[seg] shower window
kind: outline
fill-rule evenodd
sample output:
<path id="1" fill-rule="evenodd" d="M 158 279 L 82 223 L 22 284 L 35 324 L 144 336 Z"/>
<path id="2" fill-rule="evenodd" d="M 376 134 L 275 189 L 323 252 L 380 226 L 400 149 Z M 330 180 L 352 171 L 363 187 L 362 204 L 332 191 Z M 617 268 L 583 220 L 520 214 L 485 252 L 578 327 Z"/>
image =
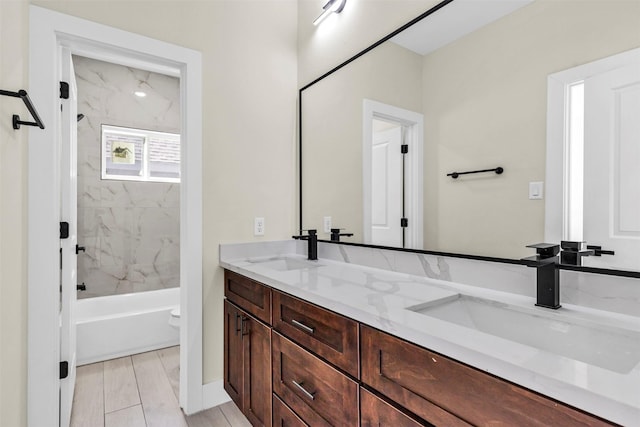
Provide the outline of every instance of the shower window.
<path id="1" fill-rule="evenodd" d="M 180 135 L 178 134 L 106 125 L 102 125 L 102 179 L 154 182 L 180 182 Z"/>

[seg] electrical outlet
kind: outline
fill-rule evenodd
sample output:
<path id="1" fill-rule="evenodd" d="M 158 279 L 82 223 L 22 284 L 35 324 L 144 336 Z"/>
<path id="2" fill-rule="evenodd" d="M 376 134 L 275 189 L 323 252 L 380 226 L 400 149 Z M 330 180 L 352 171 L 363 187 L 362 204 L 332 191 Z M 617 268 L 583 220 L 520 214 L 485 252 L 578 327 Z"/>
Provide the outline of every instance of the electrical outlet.
<path id="1" fill-rule="evenodd" d="M 329 216 L 325 216 L 323 219 L 323 228 L 325 233 L 330 233 L 332 226 L 332 218 Z"/>
<path id="2" fill-rule="evenodd" d="M 261 236 L 265 234 L 265 219 L 262 217 L 255 217 L 254 222 L 254 235 L 257 236 Z"/>

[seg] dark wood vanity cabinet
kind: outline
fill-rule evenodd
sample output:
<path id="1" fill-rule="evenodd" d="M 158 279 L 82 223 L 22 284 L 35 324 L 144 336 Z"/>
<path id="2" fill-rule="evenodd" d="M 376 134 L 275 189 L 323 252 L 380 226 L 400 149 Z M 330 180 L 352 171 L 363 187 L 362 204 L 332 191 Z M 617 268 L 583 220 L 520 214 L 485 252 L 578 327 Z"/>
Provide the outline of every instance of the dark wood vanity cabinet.
<path id="1" fill-rule="evenodd" d="M 597 426 L 612 425 L 601 419 L 426 349 L 281 292 L 233 272 L 225 271 L 224 336 L 224 388 L 254 426 L 340 426 L 415 427 L 423 425 L 448 426 Z"/>
<path id="2" fill-rule="evenodd" d="M 492 426 L 496 425 L 533 426 L 598 426 L 611 425 L 602 420 L 518 386 L 425 349 L 361 324 L 362 372 L 362 382 L 368 385 L 434 425 L 465 425 Z"/>
<path id="3" fill-rule="evenodd" d="M 253 317 L 227 300 L 224 304 L 224 388 L 239 408 L 254 426 L 261 426 L 270 427 L 272 422 L 271 393 L 271 328 Z"/>

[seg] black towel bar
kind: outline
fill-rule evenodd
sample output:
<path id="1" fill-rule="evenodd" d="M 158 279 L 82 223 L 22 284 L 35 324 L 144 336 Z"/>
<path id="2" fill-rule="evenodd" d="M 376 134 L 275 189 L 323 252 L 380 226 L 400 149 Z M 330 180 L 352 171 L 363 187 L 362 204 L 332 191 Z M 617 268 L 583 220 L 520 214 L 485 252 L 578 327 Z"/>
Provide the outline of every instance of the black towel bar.
<path id="1" fill-rule="evenodd" d="M 27 108 L 35 121 L 36 122 L 32 122 L 22 121 L 18 115 L 14 114 L 12 118 L 13 122 L 13 129 L 19 129 L 21 125 L 33 126 L 37 126 L 42 129 L 46 128 L 45 127 L 33 105 L 26 91 L 22 90 L 15 92 L 0 90 L 0 95 L 21 98 Z"/>
<path id="2" fill-rule="evenodd" d="M 460 175 L 471 174 L 486 172 L 494 172 L 497 174 L 501 174 L 505 171 L 502 167 L 498 167 L 496 168 L 479 170 L 463 172 L 454 172 L 447 174 L 447 176 L 451 176 L 453 179 L 457 179 Z"/>

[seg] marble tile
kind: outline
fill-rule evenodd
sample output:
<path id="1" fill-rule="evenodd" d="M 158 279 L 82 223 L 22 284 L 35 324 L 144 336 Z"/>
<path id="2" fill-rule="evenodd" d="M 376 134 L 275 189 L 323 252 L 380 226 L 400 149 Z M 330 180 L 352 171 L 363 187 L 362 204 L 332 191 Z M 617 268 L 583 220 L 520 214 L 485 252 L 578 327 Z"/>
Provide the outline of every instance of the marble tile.
<path id="1" fill-rule="evenodd" d="M 576 272 L 572 271 L 561 271 L 560 275 L 561 291 L 561 301 L 568 303 L 635 316 L 640 316 L 640 280 L 635 278 L 621 277 Z"/>
<path id="2" fill-rule="evenodd" d="M 280 255 L 284 255 L 294 253 L 302 255 L 306 253 L 306 242 L 290 239 L 290 240 L 266 242 L 238 243 L 234 244 L 221 244 L 219 247 L 219 256 L 220 260 L 230 261 L 234 260 L 247 258 L 276 257 Z M 328 245 L 322 245 L 322 249 L 327 247 L 331 245 Z M 330 246 L 342 246 L 340 245 L 332 245 Z M 321 248 L 319 243 L 319 252 Z"/>
<path id="3" fill-rule="evenodd" d="M 95 154 L 83 153 L 81 158 L 79 152 L 78 165 L 78 175 L 79 179 L 86 178 L 96 177 L 100 177 L 101 173 L 101 159 L 99 152 Z"/>
<path id="4" fill-rule="evenodd" d="M 179 207 L 161 208 L 134 207 L 132 211 L 132 232 L 137 237 L 144 236 L 165 237 L 178 238 L 180 225 L 179 212 Z"/>
<path id="5" fill-rule="evenodd" d="M 120 281 L 126 279 L 126 268 L 121 265 L 115 265 L 111 266 L 104 266 L 89 268 L 81 274 L 81 271 L 78 272 L 78 279 L 80 283 L 85 283 L 87 289 L 78 293 L 78 298 L 85 298 L 89 297 L 111 295 L 115 294 Z"/>
<path id="6" fill-rule="evenodd" d="M 179 283 L 179 223 L 180 185 L 172 183 L 152 183 L 101 179 L 101 132 L 103 124 L 171 132 L 180 132 L 179 79 L 172 77 L 81 57 L 73 57 L 78 88 L 78 112 L 85 116 L 78 124 L 78 238 L 87 249 L 78 261 L 78 280 L 87 284 L 87 291 L 79 293 L 79 297 L 151 290 L 174 286 Z M 132 95 L 135 90 L 143 90 L 147 95 L 144 99 Z"/>
<path id="7" fill-rule="evenodd" d="M 129 192 L 129 188 L 126 181 L 112 180 L 101 180 L 101 206 L 106 207 L 116 207 L 121 208 L 133 206 L 133 201 Z"/>
<path id="8" fill-rule="evenodd" d="M 533 296 L 535 292 L 535 270 L 520 265 L 500 263 L 416 253 L 346 245 L 325 244 L 321 242 L 318 247 L 319 257 L 370 267 L 379 268 L 391 271 L 427 277 L 450 282 L 454 282 L 524 295 Z"/>
<path id="9" fill-rule="evenodd" d="M 77 189 L 78 207 L 101 207 L 102 203 L 102 190 L 99 177 L 80 177 L 79 175 Z"/>
<path id="10" fill-rule="evenodd" d="M 536 278 L 534 269 L 519 265 L 413 253 L 344 245 L 329 244 L 320 242 L 317 247 L 320 260 L 326 259 L 441 280 L 531 297 L 535 296 Z M 581 272 L 561 271 L 561 301 L 567 304 L 573 304 L 626 315 L 640 316 L 640 283 L 638 279 Z M 306 255 L 306 242 L 287 240 L 273 242 L 220 245 L 220 260 L 227 262 L 231 260 L 268 258 L 291 254 Z M 348 277 L 355 283 L 362 283 L 362 278 Z"/>

